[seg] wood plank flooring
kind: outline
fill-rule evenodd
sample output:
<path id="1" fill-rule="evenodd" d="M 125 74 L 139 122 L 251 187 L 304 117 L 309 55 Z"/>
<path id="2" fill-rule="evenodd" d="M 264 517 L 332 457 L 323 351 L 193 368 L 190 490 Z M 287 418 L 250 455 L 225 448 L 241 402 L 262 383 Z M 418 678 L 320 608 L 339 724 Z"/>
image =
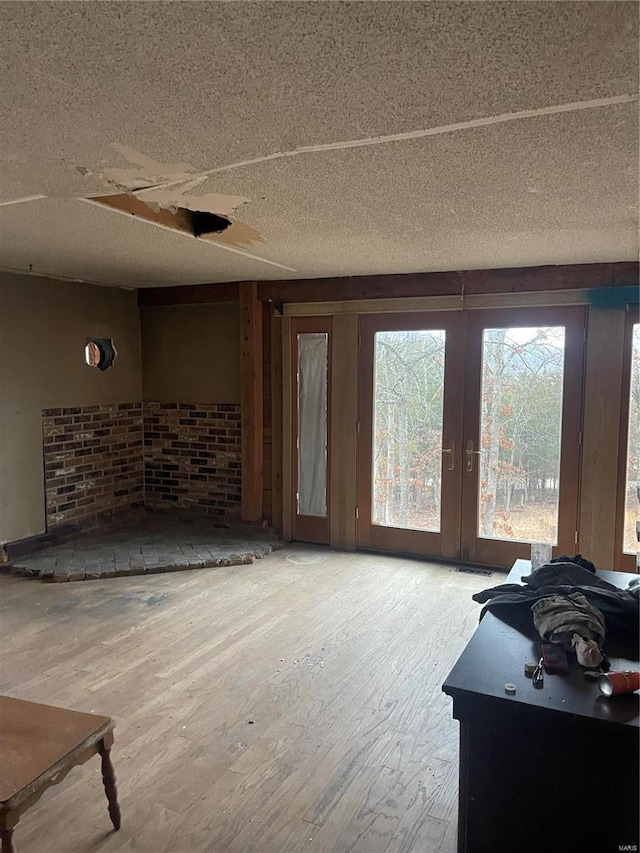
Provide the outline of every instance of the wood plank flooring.
<path id="1" fill-rule="evenodd" d="M 458 726 L 439 687 L 476 626 L 480 608 L 470 595 L 503 579 L 452 573 L 447 567 L 408 559 L 362 554 L 340 554 L 316 547 L 287 548 L 253 565 L 59 585 L 0 576 L 0 693 L 107 715 L 117 720 L 113 754 L 123 818 L 121 831 L 111 832 L 97 761 L 76 769 L 23 817 L 14 835 L 18 853 L 302 853 L 454 853 L 456 836 Z"/>

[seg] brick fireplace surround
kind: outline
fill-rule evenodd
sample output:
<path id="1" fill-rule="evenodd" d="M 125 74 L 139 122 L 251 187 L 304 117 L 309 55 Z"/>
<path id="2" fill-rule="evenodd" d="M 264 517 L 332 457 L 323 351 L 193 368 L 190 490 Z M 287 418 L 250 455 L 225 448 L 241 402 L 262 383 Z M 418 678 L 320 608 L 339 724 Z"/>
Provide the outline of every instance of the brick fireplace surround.
<path id="1" fill-rule="evenodd" d="M 43 410 L 42 418 L 47 533 L 54 533 L 68 528 L 87 530 L 108 528 L 131 511 L 142 507 L 187 510 L 221 522 L 238 521 L 240 513 L 241 487 L 240 407 L 234 404 L 190 404 L 166 402 L 123 403 Z"/>
<path id="2" fill-rule="evenodd" d="M 233 404 L 183 404 L 150 402 L 144 404 L 144 466 L 145 506 L 156 508 L 176 507 L 202 513 L 217 519 L 239 518 L 241 503 L 241 481 L 240 406 Z"/>

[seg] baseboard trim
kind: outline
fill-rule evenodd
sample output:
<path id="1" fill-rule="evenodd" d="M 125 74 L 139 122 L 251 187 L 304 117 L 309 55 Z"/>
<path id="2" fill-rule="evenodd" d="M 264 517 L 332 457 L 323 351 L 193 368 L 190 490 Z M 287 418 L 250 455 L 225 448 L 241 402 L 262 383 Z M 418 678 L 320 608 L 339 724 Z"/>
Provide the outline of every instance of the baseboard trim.
<path id="1" fill-rule="evenodd" d="M 38 550 L 56 545 L 79 533 L 79 528 L 74 525 L 67 525 L 49 533 L 44 533 L 20 539 L 5 543 L 2 547 L 6 555 L 9 562 L 28 554 Z"/>

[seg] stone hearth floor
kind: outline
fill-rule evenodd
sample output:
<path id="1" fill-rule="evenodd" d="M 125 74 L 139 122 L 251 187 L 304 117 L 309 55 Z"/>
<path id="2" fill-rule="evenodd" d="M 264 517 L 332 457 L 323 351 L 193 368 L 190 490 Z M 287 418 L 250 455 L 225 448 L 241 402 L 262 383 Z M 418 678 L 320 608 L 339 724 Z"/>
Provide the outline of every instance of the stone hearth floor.
<path id="1" fill-rule="evenodd" d="M 234 565 L 251 564 L 283 546 L 269 532 L 241 526 L 222 528 L 199 522 L 186 522 L 150 516 L 149 518 L 115 532 L 80 537 L 70 542 L 41 549 L 14 559 L 5 569 L 13 574 L 55 582 L 77 581 Z"/>

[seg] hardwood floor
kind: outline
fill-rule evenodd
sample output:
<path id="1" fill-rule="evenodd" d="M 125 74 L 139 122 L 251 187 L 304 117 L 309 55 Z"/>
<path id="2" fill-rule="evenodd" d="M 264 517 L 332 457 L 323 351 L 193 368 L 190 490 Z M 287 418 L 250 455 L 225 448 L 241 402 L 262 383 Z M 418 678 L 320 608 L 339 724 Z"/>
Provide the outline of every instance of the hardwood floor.
<path id="1" fill-rule="evenodd" d="M 14 837 L 18 853 L 170 853 L 451 853 L 455 850 L 458 728 L 440 685 L 476 626 L 480 607 L 471 601 L 472 593 L 502 580 L 450 572 L 447 567 L 408 559 L 362 554 L 341 554 L 314 547 L 289 547 L 253 565 L 59 585 L 0 576 L 1 693 L 110 716 L 116 720 L 113 758 L 122 810 L 122 830 L 112 833 L 97 760 L 73 771 L 21 819 Z"/>

